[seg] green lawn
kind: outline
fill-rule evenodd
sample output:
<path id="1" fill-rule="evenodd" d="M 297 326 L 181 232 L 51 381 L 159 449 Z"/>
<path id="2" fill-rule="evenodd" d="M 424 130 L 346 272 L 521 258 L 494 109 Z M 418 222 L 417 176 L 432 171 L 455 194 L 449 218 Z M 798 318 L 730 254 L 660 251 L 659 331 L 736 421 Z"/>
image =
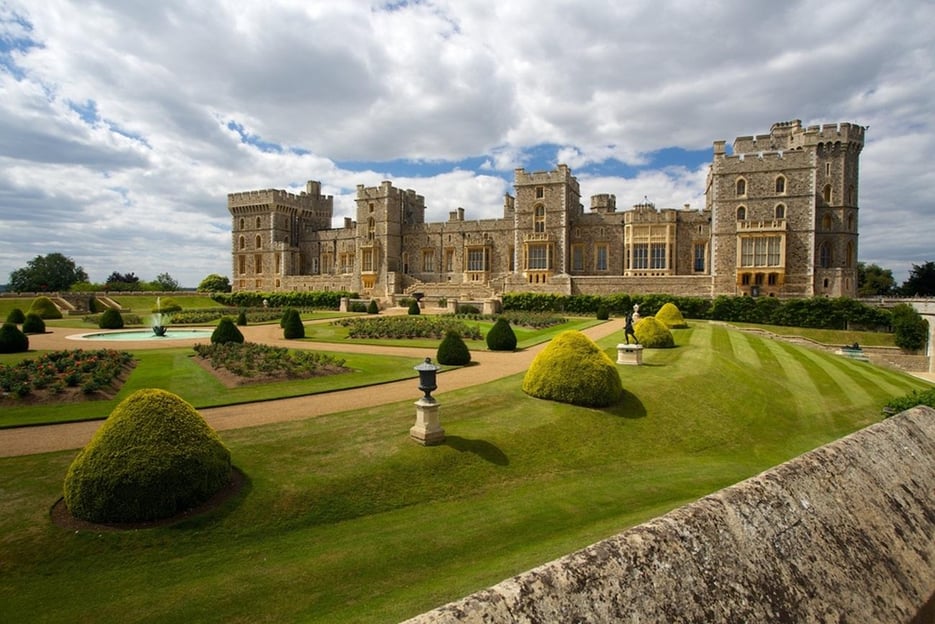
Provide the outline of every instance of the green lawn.
<path id="1" fill-rule="evenodd" d="M 715 325 L 694 322 L 691 329 L 675 331 L 677 348 L 646 352 L 643 367 L 618 367 L 627 393 L 622 403 L 610 409 L 585 409 L 533 399 L 520 392 L 521 374 L 479 387 L 439 394 L 441 420 L 448 437 L 446 445 L 424 449 L 407 439 L 415 415 L 411 401 L 295 422 L 222 432 L 236 463 L 251 479 L 244 494 L 212 515 L 165 528 L 120 532 L 63 530 L 49 523 L 49 508 L 61 494 L 62 480 L 74 451 L 0 460 L 0 599 L 5 621 L 18 622 L 395 622 L 494 583 L 693 500 L 878 420 L 885 401 L 928 384 L 894 371 Z M 614 357 L 617 335 L 599 343 Z"/>
<path id="2" fill-rule="evenodd" d="M 851 345 L 855 343 L 865 346 L 895 347 L 895 334 L 891 333 L 864 331 L 805 328 L 747 323 L 731 322 L 733 326 L 756 329 L 761 329 L 775 334 L 787 336 L 798 336 L 809 339 L 822 344 L 835 346 Z"/>

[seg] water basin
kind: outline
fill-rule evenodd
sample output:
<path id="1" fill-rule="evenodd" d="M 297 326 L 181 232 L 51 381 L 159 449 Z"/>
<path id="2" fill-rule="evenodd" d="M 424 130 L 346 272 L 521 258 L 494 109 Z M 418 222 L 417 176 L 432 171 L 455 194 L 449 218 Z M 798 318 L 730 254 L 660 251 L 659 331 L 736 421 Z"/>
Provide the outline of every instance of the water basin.
<path id="1" fill-rule="evenodd" d="M 127 330 L 100 332 L 68 336 L 68 339 L 96 341 L 161 341 L 209 339 L 213 333 L 213 329 L 196 328 L 198 329 L 169 328 L 164 336 L 156 336 L 151 329 Z"/>

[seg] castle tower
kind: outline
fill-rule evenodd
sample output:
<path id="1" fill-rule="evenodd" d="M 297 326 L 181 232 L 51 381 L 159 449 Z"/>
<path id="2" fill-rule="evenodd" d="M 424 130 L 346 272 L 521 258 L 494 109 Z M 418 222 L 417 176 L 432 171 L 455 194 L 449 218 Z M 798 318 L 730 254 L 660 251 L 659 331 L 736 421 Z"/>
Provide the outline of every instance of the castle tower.
<path id="1" fill-rule="evenodd" d="M 717 293 L 801 297 L 817 295 L 854 296 L 856 292 L 858 156 L 863 144 L 864 128 L 847 123 L 803 128 L 799 120 L 774 124 L 769 135 L 737 137 L 730 155 L 726 153 L 724 141 L 716 141 L 706 189 L 706 201 L 712 215 L 712 290 Z"/>
<path id="2" fill-rule="evenodd" d="M 232 217 L 232 286 L 234 291 L 245 290 L 275 291 L 281 289 L 283 276 L 300 274 L 307 269 L 299 247 L 305 232 L 330 228 L 333 211 L 333 197 L 321 195 L 320 182 L 308 181 L 305 190 L 298 195 L 275 189 L 250 191 L 228 194 L 228 209 Z"/>

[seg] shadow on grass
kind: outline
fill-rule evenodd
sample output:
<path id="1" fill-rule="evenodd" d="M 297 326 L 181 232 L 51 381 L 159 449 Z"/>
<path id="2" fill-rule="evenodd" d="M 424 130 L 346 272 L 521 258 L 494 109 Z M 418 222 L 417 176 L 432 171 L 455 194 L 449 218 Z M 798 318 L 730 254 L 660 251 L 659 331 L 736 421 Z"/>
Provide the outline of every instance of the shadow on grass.
<path id="1" fill-rule="evenodd" d="M 468 439 L 458 436 L 446 436 L 444 444 L 460 452 L 467 452 L 472 453 L 484 460 L 499 466 L 505 466 L 509 465 L 509 459 L 498 447 L 484 440 L 476 440 Z"/>
<path id="2" fill-rule="evenodd" d="M 647 413 L 645 407 L 636 395 L 624 390 L 620 401 L 614 405 L 601 409 L 607 413 L 616 416 L 629 419 L 638 419 L 646 417 Z"/>

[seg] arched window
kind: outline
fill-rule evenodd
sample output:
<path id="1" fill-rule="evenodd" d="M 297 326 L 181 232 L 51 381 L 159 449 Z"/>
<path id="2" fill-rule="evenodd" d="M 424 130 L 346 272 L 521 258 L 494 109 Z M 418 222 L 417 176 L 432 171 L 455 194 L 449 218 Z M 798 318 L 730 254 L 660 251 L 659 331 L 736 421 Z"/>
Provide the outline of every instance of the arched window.
<path id="1" fill-rule="evenodd" d="M 255 248 L 259 250 L 262 246 L 262 240 L 260 235 L 255 236 Z"/>
<path id="2" fill-rule="evenodd" d="M 261 226 L 261 219 L 258 215 L 258 217 L 256 217 L 256 227 L 258 230 Z"/>
<path id="3" fill-rule="evenodd" d="M 819 248 L 819 266 L 822 268 L 830 268 L 833 261 L 833 256 L 831 243 L 828 241 L 824 241 Z"/>
<path id="4" fill-rule="evenodd" d="M 785 205 L 780 203 L 776 205 L 774 212 L 774 219 L 785 219 Z"/>
<path id="5" fill-rule="evenodd" d="M 830 231 L 832 228 L 832 218 L 830 214 L 825 214 L 822 219 L 822 231 Z"/>
<path id="6" fill-rule="evenodd" d="M 540 233 L 545 231 L 545 209 L 543 205 L 537 205 L 534 210 L 535 210 L 534 217 L 534 232 Z"/>
<path id="7" fill-rule="evenodd" d="M 242 230 L 245 228 L 245 220 L 244 218 L 240 218 L 239 223 L 239 229 Z"/>
<path id="8" fill-rule="evenodd" d="M 777 194 L 785 194 L 786 190 L 786 180 L 784 176 L 781 175 L 776 178 L 775 185 L 775 190 Z"/>
<path id="9" fill-rule="evenodd" d="M 830 184 L 826 184 L 823 190 L 823 199 L 825 203 L 830 204 L 832 200 L 832 188 Z"/>
<path id="10" fill-rule="evenodd" d="M 746 179 L 741 178 L 736 181 L 736 196 L 746 196 L 747 192 L 746 185 Z"/>
<path id="11" fill-rule="evenodd" d="M 852 268 L 854 265 L 854 243 L 851 241 L 849 241 L 846 246 L 845 265 L 846 268 Z"/>
<path id="12" fill-rule="evenodd" d="M 741 206 L 737 208 L 736 217 L 738 221 L 742 221 L 746 219 L 746 208 L 743 206 Z"/>
<path id="13" fill-rule="evenodd" d="M 245 237 L 241 235 L 239 238 L 239 249 L 245 249 Z"/>

